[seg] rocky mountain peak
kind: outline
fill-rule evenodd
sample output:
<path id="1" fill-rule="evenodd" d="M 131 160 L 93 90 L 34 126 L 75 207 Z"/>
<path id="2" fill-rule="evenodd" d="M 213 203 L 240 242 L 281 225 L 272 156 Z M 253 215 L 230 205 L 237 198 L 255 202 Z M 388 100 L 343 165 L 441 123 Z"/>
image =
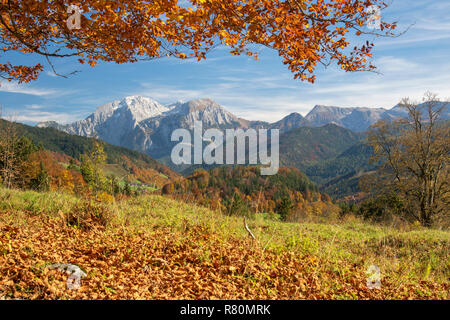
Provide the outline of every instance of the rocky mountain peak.
<path id="1" fill-rule="evenodd" d="M 143 120 L 163 114 L 162 113 L 171 110 L 167 107 L 162 105 L 153 99 L 141 96 L 128 96 L 121 100 L 119 104 L 119 108 L 128 110 L 132 115 L 133 119 L 137 122 L 141 122 Z"/>
<path id="2" fill-rule="evenodd" d="M 272 129 L 279 129 L 282 133 L 301 126 L 306 124 L 307 122 L 304 117 L 300 114 L 296 112 L 294 112 L 280 120 L 270 125 L 271 130 Z"/>
<path id="3" fill-rule="evenodd" d="M 350 113 L 355 109 L 350 107 L 348 108 L 339 107 L 333 106 L 317 105 L 307 114 L 306 118 L 308 119 L 320 114 L 330 114 L 336 116 L 336 117 L 343 116 L 350 114 Z"/>

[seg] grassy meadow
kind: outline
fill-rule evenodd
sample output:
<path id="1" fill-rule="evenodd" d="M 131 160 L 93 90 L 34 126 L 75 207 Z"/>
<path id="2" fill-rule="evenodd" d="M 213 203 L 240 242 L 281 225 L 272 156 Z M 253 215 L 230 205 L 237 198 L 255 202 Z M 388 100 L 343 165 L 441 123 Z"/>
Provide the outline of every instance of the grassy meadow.
<path id="1" fill-rule="evenodd" d="M 119 200 L 113 198 L 97 199 L 84 199 L 66 193 L 11 190 L 0 188 L 0 299 L 127 299 L 448 299 L 450 270 L 449 257 L 450 239 L 448 231 L 428 229 L 417 226 L 406 226 L 399 228 L 370 224 L 353 217 L 328 223 L 287 223 L 265 214 L 258 214 L 247 219 L 247 223 L 256 240 L 251 238 L 245 228 L 242 217 L 224 215 L 216 211 L 157 195 L 147 195 Z M 47 267 L 54 263 L 76 264 L 87 274 L 78 290 L 66 289 L 67 275 Z M 381 284 L 380 290 L 367 288 L 368 269 L 372 264 L 380 268 Z"/>

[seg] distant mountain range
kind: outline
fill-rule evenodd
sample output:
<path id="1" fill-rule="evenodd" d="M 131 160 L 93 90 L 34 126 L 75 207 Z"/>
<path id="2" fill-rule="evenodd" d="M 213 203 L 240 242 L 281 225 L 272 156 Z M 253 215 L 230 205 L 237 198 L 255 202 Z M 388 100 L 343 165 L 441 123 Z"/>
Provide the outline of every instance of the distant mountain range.
<path id="1" fill-rule="evenodd" d="M 389 120 L 406 116 L 406 111 L 398 105 L 391 109 L 354 107 L 350 108 L 317 105 L 304 117 L 298 113 L 292 113 L 277 122 L 251 121 L 240 118 L 233 114 L 211 99 L 200 99 L 163 105 L 152 99 L 140 96 L 131 96 L 99 106 L 96 111 L 85 119 L 65 125 L 52 121 L 39 123 L 37 127 L 51 127 L 70 134 L 98 138 L 112 144 L 142 152 L 165 163 L 177 171 L 188 174 L 200 166 L 173 166 L 169 157 L 173 146 L 178 142 L 171 142 L 171 135 L 174 130 L 180 128 L 193 129 L 194 121 L 202 121 L 204 129 L 213 128 L 225 129 L 230 128 L 263 128 L 280 130 L 280 165 L 295 167 L 306 172 L 310 178 L 319 184 L 326 184 L 335 179 L 347 176 L 351 177 L 359 175 L 361 170 L 371 170 L 371 166 L 365 165 L 372 152 L 361 144 L 366 130 L 373 124 L 384 119 Z M 448 106 L 443 115 L 443 119 L 450 119 Z M 331 167 L 336 168 L 337 172 L 330 172 Z M 350 189 L 356 188 L 355 183 Z"/>

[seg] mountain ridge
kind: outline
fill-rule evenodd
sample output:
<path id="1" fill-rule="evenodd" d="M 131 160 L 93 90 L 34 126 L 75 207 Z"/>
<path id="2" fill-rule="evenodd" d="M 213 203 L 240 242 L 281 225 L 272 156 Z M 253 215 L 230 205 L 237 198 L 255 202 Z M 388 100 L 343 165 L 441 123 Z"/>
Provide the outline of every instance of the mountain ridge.
<path id="1" fill-rule="evenodd" d="M 52 127 L 71 134 L 98 138 L 111 144 L 126 147 L 149 155 L 157 159 L 168 159 L 171 151 L 176 142 L 171 142 L 171 135 L 174 130 L 181 128 L 193 130 L 194 121 L 202 121 L 204 130 L 210 128 L 227 129 L 250 128 L 279 129 L 281 134 L 303 127 L 319 127 L 332 124 L 348 129 L 354 132 L 363 132 L 379 120 L 392 120 L 400 116 L 404 116 L 405 112 L 397 105 L 391 109 L 359 107 L 351 107 L 347 108 L 333 106 L 317 105 L 304 117 L 299 113 L 293 112 L 282 119 L 272 123 L 242 119 L 227 110 L 212 99 L 206 98 L 191 100 L 186 102 L 180 101 L 167 105 L 163 105 L 150 98 L 139 96 L 130 96 L 100 106 L 90 115 L 86 119 L 63 125 L 53 121 L 38 123 L 37 127 Z M 449 118 L 448 108 L 444 113 L 445 117 Z"/>

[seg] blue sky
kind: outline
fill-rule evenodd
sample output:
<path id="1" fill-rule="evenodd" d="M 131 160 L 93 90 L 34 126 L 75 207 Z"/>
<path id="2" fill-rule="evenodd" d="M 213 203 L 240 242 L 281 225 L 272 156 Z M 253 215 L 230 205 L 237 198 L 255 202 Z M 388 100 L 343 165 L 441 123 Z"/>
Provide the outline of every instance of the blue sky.
<path id="1" fill-rule="evenodd" d="M 0 104 L 3 110 L 3 116 L 8 116 L 18 121 L 33 124 L 47 119 L 65 123 L 85 118 L 102 104 L 131 95 L 145 95 L 165 104 L 177 101 L 208 97 L 213 99 L 238 116 L 251 120 L 277 121 L 291 112 L 298 112 L 304 115 L 317 104 L 348 107 L 357 106 L 392 108 L 403 96 L 419 99 L 425 91 L 435 92 L 442 98 L 450 98 L 450 0 L 391 0 L 391 6 L 383 12 L 383 19 L 389 21 L 399 21 L 399 31 L 414 23 L 407 33 L 398 38 L 385 38 L 375 39 L 376 47 L 374 53 L 375 63 L 382 74 L 366 73 L 346 73 L 335 67 L 317 71 L 318 80 L 314 85 L 296 80 L 275 52 L 260 48 L 260 60 L 256 61 L 245 56 L 237 57 L 230 55 L 225 48 L 217 48 L 206 61 L 199 62 L 188 60 L 163 59 L 122 65 L 102 63 L 94 68 L 80 65 L 70 60 L 52 60 L 59 74 L 64 74 L 77 70 L 82 71 L 65 79 L 54 75 L 45 60 L 36 56 L 14 55 L 11 62 L 30 64 L 39 60 L 47 68 L 38 80 L 26 85 L 2 82 L 0 88 Z"/>

